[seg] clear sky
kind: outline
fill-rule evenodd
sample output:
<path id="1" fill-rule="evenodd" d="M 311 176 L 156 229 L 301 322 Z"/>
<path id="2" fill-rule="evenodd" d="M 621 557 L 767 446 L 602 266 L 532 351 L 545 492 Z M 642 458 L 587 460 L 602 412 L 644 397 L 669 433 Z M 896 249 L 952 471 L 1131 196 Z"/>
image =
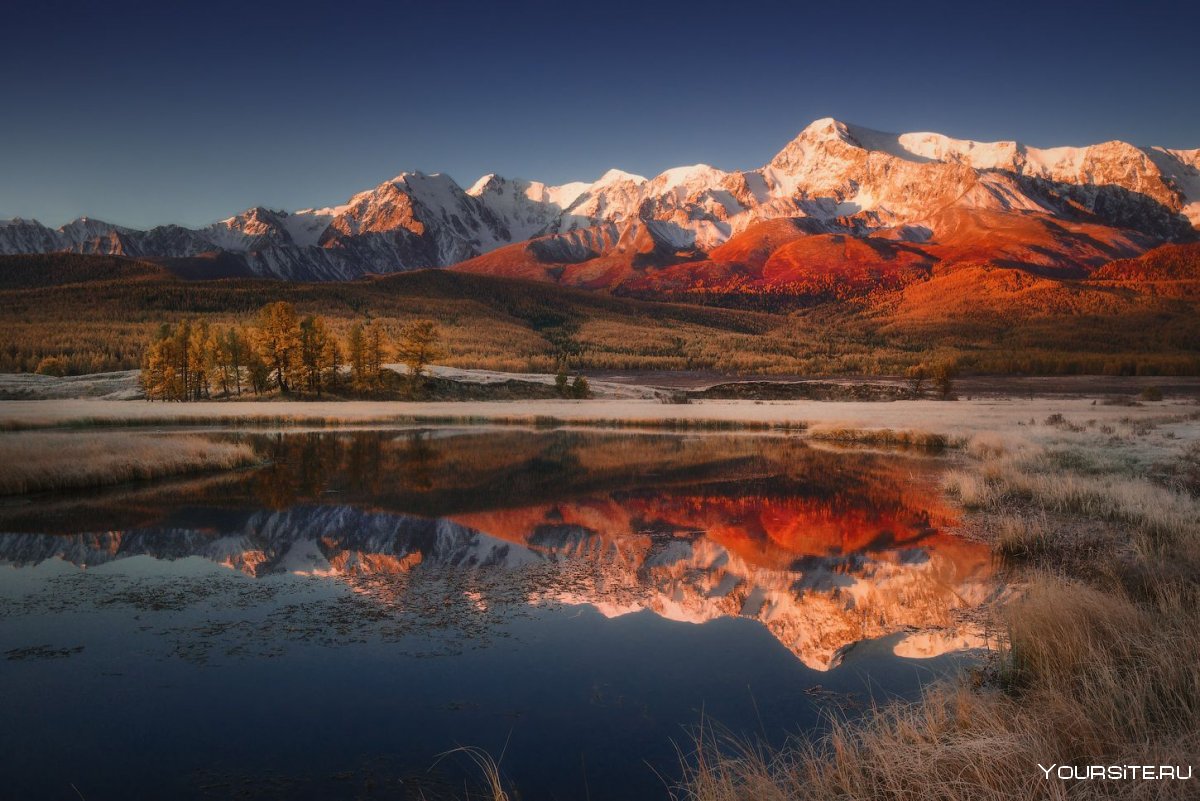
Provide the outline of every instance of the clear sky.
<path id="1" fill-rule="evenodd" d="M 710 2 L 706 1 L 394 2 L 190 3 L 41 1 L 8 4 L 0 60 L 0 217 L 25 216 L 56 226 L 82 214 L 138 227 L 168 222 L 203 225 L 256 204 L 288 209 L 335 204 L 402 171 L 446 172 L 466 187 L 486 171 L 556 182 L 593 179 L 612 166 L 651 176 L 671 166 L 705 162 L 726 169 L 759 167 L 811 120 L 827 116 L 889 131 L 933 130 L 966 139 L 1017 139 L 1040 147 L 1120 139 L 1145 144 L 1200 148 L 1200 2 L 1008 2 Z"/>

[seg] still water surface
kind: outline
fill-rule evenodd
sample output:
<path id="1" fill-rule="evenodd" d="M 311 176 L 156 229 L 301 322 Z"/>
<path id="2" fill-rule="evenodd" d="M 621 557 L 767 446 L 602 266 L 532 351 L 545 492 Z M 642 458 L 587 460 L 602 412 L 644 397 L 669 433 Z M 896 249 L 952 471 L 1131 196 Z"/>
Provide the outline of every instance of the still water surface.
<path id="1" fill-rule="evenodd" d="M 27 799 L 433 799 L 464 795 L 480 783 L 463 755 L 438 756 L 458 746 L 480 746 L 495 755 L 522 799 L 665 799 L 700 723 L 771 743 L 816 732 L 829 715 L 854 715 L 873 700 L 906 695 L 963 664 L 983 641 L 955 612 L 980 603 L 996 589 L 986 549 L 945 533 L 955 519 L 936 489 L 943 460 L 923 454 L 828 450 L 794 437 L 456 429 L 242 435 L 271 462 L 263 468 L 151 486 L 55 496 L 0 506 L 0 742 L 8 797 Z"/>

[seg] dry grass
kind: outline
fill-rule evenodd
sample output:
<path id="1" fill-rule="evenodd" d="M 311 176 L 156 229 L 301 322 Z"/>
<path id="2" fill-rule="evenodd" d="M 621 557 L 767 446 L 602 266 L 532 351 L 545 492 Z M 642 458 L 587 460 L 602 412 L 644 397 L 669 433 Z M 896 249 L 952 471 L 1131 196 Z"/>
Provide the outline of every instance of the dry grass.
<path id="1" fill-rule="evenodd" d="M 503 758 L 503 751 L 500 760 L 493 758 L 489 752 L 484 749 L 473 746 L 461 746 L 441 754 L 438 758 L 438 762 L 448 757 L 459 755 L 464 755 L 478 772 L 483 782 L 483 790 L 473 795 L 481 801 L 511 801 L 512 796 L 506 791 L 500 765 Z M 473 796 L 469 791 L 466 797 L 469 801 Z"/>
<path id="2" fill-rule="evenodd" d="M 1093 406 L 1088 399 L 1053 400 L 978 399 L 952 404 L 931 400 L 884 403 L 864 401 L 825 402 L 808 400 L 767 402 L 744 400 L 704 400 L 685 405 L 665 405 L 653 398 L 566 400 L 402 402 L 386 401 L 309 401 L 287 400 L 232 402 L 215 401 L 183 404 L 82 398 L 43 401 L 19 400 L 0 402 L 0 430 L 22 430 L 34 428 L 152 425 L 282 426 L 366 425 L 511 422 L 526 425 L 538 420 L 557 420 L 570 425 L 610 425 L 624 421 L 643 421 L 641 425 L 704 425 L 711 421 L 714 425 L 788 429 L 885 429 L 943 434 L 955 443 L 988 436 L 997 429 L 1025 434 L 1019 426 L 1035 415 L 1039 420 L 1055 409 L 1066 409 L 1071 416 L 1096 418 L 1097 425 L 1122 431 L 1168 419 L 1152 409 Z M 1195 406 L 1179 403 L 1177 409 L 1196 415 Z M 1188 422 L 1188 415 L 1176 414 L 1169 418 Z"/>
<path id="3" fill-rule="evenodd" d="M 535 414 L 482 415 L 428 414 L 400 414 L 358 417 L 348 416 L 289 414 L 182 414 L 176 416 L 82 417 L 61 421 L 0 421 L 0 432 L 39 431 L 54 428 L 74 429 L 179 426 L 199 426 L 225 428 L 333 428 L 345 426 L 364 427 L 423 425 L 483 425 L 537 427 L 575 427 L 680 431 L 804 431 L 808 425 L 802 421 L 774 420 L 748 420 L 709 418 L 596 417 Z M 900 442 L 881 439 L 876 442 Z"/>
<path id="4" fill-rule="evenodd" d="M 826 738 L 817 744 L 798 742 L 783 751 L 771 752 L 744 746 L 726 752 L 713 749 L 697 760 L 677 798 L 699 801 L 825 801 L 832 799 L 927 799 L 995 801 L 1040 797 L 1036 758 L 1026 761 L 1046 732 L 1031 736 L 1031 722 L 1021 718 L 1017 703 L 999 693 L 979 693 L 963 687 L 934 689 L 920 704 L 896 705 L 872 711 L 861 723 L 836 722 Z"/>
<path id="5" fill-rule="evenodd" d="M 258 459 L 248 445 L 214 441 L 199 435 L 126 435 L 91 433 L 27 433 L 0 434 L 0 495 L 4 495 L 94 487 L 203 471 L 231 469 L 254 463 Z"/>
<path id="6" fill-rule="evenodd" d="M 1050 535 L 1045 516 L 1036 516 L 1024 514 L 1006 514 L 998 517 L 995 524 L 995 541 L 993 546 L 996 553 L 1009 560 L 1018 560 L 1034 558 L 1045 553 L 1049 548 Z"/>
<path id="7" fill-rule="evenodd" d="M 815 439 L 839 442 L 924 448 L 932 450 L 941 450 L 959 445 L 960 441 L 942 434 L 919 430 L 897 430 L 886 428 L 854 428 L 842 426 L 820 426 L 809 429 L 808 436 Z"/>
<path id="8" fill-rule="evenodd" d="M 691 801 L 802 801 L 809 799 L 988 801 L 1016 798 L 1081 799 L 1180 799 L 1197 797 L 1197 781 L 1063 780 L 1043 776 L 1041 765 L 1193 765 L 1200 754 L 1200 504 L 1194 496 L 1134 478 L 1136 460 L 1116 446 L 1087 439 L 1086 432 L 1062 428 L 1079 439 L 1071 449 L 1038 445 L 1023 437 L 981 436 L 968 441 L 966 451 L 975 461 L 947 477 L 947 490 L 969 507 L 987 511 L 997 553 L 1033 565 L 1025 587 L 999 614 L 1007 635 L 994 665 L 959 682 L 932 687 L 920 701 L 875 708 L 856 721 L 833 721 L 827 735 L 817 742 L 799 740 L 778 752 L 738 743 L 703 742 L 685 765 L 687 777 L 674 796 Z M 1106 543 L 1068 561 L 1057 557 L 1079 543 L 1070 520 L 1108 531 Z"/>
<path id="9" fill-rule="evenodd" d="M 730 743 L 710 745 L 688 763 L 688 776 L 675 797 L 697 801 L 795 801 L 837 799 L 984 801 L 1018 798 L 1131 798 L 1180 799 L 1194 797 L 1195 782 L 1067 782 L 1046 778 L 1036 765 L 1191 765 L 1200 751 L 1200 598 L 1195 589 L 1163 582 L 1150 598 L 1137 598 L 1114 587 L 1103 589 L 1043 576 L 1006 612 L 1010 647 L 1004 655 L 999 683 L 982 687 L 938 685 L 919 702 L 874 709 L 861 721 L 834 723 L 828 735 L 818 743 L 798 742 L 778 752 Z"/>
<path id="10" fill-rule="evenodd" d="M 205 411 L 105 417 L 89 416 L 59 419 L 0 420 L 0 431 L 29 431 L 53 428 L 89 428 L 190 425 L 230 428 L 245 427 L 313 427 L 419 425 L 482 425 L 560 427 L 565 426 L 676 431 L 769 431 L 806 432 L 811 439 L 834 442 L 919 448 L 937 451 L 962 446 L 966 439 L 917 429 L 898 429 L 829 424 L 812 426 L 809 422 L 780 415 L 772 419 L 728 416 L 635 416 L 628 413 L 628 408 L 613 407 L 613 413 L 593 416 L 582 414 L 501 414 L 497 410 L 515 408 L 514 404 L 491 403 L 484 414 L 439 414 L 407 413 L 356 415 L 245 413 L 213 413 Z M 403 408 L 414 404 L 380 403 L 376 407 Z M 656 411 L 653 407 L 644 406 L 640 411 Z M 270 404 L 255 404 L 261 408 Z"/>
<path id="11" fill-rule="evenodd" d="M 948 472 L 945 478 L 947 492 L 969 509 L 1003 511 L 1021 505 L 1054 512 L 1131 525 L 1147 533 L 1163 536 L 1186 532 L 1193 529 L 1200 518 L 1200 506 L 1187 494 L 1121 474 L 1088 475 L 1071 470 L 1063 462 L 1073 462 L 1078 470 L 1082 459 L 1067 458 L 1055 451 L 1042 451 L 1032 455 L 1004 456 L 987 460 L 982 465 Z"/>

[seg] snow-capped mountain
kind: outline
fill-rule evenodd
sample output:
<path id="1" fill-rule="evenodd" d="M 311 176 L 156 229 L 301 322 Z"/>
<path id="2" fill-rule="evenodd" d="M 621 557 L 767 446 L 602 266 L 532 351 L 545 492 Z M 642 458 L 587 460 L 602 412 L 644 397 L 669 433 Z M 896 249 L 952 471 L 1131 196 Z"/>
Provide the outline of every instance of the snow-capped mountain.
<path id="1" fill-rule="evenodd" d="M 254 208 L 198 230 L 166 225 L 143 232 L 84 217 L 55 230 L 22 218 L 0 222 L 0 254 L 67 251 L 172 260 L 219 254 L 231 256 L 243 274 L 295 279 L 330 280 L 463 263 L 477 271 L 545 277 L 540 265 L 564 266 L 602 259 L 574 283 L 611 286 L 629 278 L 628 261 L 660 266 L 704 260 L 714 250 L 761 223 L 782 218 L 806 221 L 804 231 L 942 245 L 962 252 L 965 222 L 995 240 L 998 231 L 1021 227 L 1011 219 L 1055 221 L 1097 229 L 1049 232 L 1037 245 L 1043 258 L 1091 266 L 1090 255 L 1079 251 L 1078 242 L 1098 239 L 1109 245 L 1105 258 L 1131 255 L 1162 242 L 1193 238 L 1200 223 L 1200 151 L 1137 146 L 1117 141 L 1082 147 L 1034 148 L 1015 142 L 974 142 L 932 133 L 889 134 L 825 118 L 812 123 L 761 168 L 729 173 L 704 164 L 674 168 L 650 179 L 613 169 L 594 181 L 553 185 L 486 174 L 465 190 L 445 174 L 404 173 L 335 207 L 291 212 Z M 946 260 L 947 252 L 932 252 L 930 261 Z"/>

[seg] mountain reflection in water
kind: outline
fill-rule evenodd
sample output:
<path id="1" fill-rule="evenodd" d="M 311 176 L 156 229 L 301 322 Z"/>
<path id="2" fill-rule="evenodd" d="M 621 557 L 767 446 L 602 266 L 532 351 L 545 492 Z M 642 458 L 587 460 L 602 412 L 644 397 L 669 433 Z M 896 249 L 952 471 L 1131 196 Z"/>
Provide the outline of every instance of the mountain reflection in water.
<path id="1" fill-rule="evenodd" d="M 252 443 L 271 462 L 265 468 L 155 487 L 49 499 L 34 511 L 18 507 L 1 510 L 0 561 L 21 567 L 56 559 L 88 567 L 142 554 L 162 561 L 198 556 L 256 577 L 292 573 L 332 577 L 390 614 L 417 607 L 413 576 L 455 577 L 457 583 L 438 585 L 481 613 L 502 615 L 519 605 L 591 604 L 608 618 L 647 609 L 667 619 L 699 623 L 727 616 L 757 619 L 806 666 L 822 671 L 835 666 L 849 645 L 899 632 L 913 633 L 894 647 L 901 656 L 927 656 L 983 643 L 978 632 L 955 623 L 954 610 L 980 604 L 995 587 L 986 549 L 943 532 L 954 520 L 936 488 L 938 461 L 922 455 L 819 449 L 793 436 L 612 434 L 591 432 L 466 429 L 236 436 Z"/>

